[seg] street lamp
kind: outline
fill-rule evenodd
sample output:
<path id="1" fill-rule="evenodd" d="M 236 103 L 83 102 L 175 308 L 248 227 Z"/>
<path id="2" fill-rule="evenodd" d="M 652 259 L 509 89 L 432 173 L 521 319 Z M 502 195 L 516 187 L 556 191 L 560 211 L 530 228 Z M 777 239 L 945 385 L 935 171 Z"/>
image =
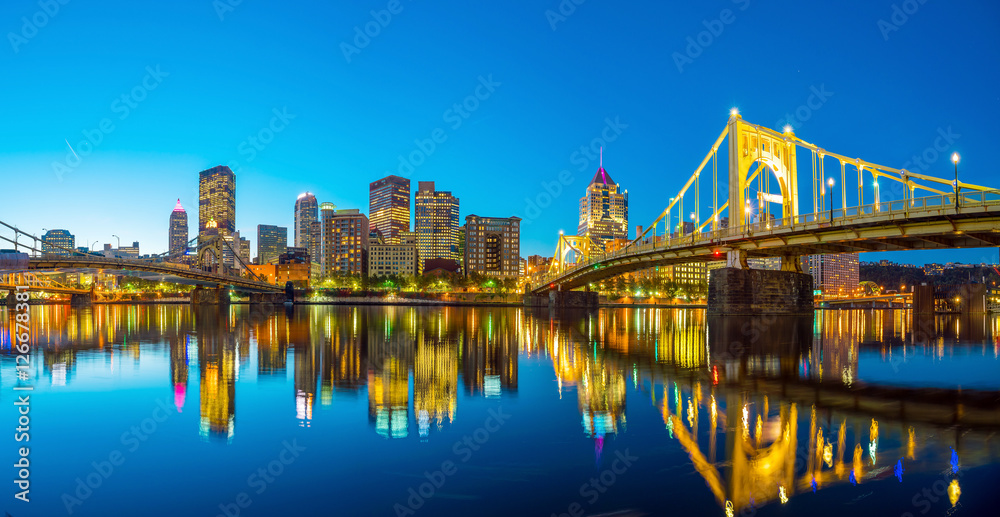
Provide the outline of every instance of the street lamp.
<path id="1" fill-rule="evenodd" d="M 960 155 L 956 151 L 951 157 L 955 167 L 955 180 L 954 184 L 955 194 L 955 210 L 957 214 L 959 207 L 959 195 L 958 170 L 958 164 L 960 160 Z"/>
<path id="2" fill-rule="evenodd" d="M 835 182 L 833 178 L 828 178 L 827 184 L 829 188 L 830 192 L 830 201 L 829 205 L 830 215 L 830 221 L 832 224 L 833 218 L 833 211 L 832 207 L 833 195 L 833 189 Z"/>
<path id="3" fill-rule="evenodd" d="M 117 239 L 118 249 L 120 249 L 120 237 L 116 235 L 113 235 L 113 237 L 115 237 Z"/>

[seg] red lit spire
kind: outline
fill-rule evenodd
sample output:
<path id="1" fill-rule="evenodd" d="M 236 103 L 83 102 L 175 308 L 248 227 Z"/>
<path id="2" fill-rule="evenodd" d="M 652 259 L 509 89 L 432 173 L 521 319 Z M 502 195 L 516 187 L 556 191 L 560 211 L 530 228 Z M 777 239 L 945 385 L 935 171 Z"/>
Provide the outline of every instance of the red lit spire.
<path id="1" fill-rule="evenodd" d="M 181 204 L 180 199 L 178 199 L 174 209 L 172 210 L 175 212 L 183 212 L 185 211 Z"/>

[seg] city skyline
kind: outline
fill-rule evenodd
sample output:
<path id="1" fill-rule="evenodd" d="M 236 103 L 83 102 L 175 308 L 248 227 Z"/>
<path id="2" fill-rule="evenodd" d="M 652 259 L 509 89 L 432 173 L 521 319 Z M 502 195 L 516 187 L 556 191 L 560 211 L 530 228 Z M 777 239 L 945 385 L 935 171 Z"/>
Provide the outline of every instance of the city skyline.
<path id="1" fill-rule="evenodd" d="M 327 7 L 303 6 L 315 16 L 268 12 L 262 6 L 242 5 L 221 15 L 202 3 L 183 3 L 149 17 L 159 21 L 120 26 L 113 13 L 130 8 L 126 2 L 110 2 L 84 10 L 65 9 L 36 35 L 0 57 L 11 73 L 39 78 L 42 88 L 12 87 L 20 101 L 9 114 L 23 126 L 0 155 L 0 170 L 12 171 L 10 189 L 42 192 L 65 210 L 50 214 L 34 212 L 28 199 L 14 199 L 6 208 L 21 228 L 65 228 L 86 242 L 140 241 L 149 253 L 167 251 L 162 218 L 178 197 L 186 208 L 195 206 L 196 189 L 188 173 L 228 164 L 240 178 L 237 230 L 252 236 L 258 223 L 294 227 L 287 201 L 307 190 L 342 207 L 365 208 L 367 183 L 390 174 L 447 185 L 471 212 L 523 217 L 523 254 L 551 255 L 558 231 L 576 228 L 576 202 L 598 163 L 596 139 L 614 156 L 615 179 L 631 189 L 630 222 L 647 225 L 662 208 L 662 198 L 642 194 L 641 186 L 675 190 L 704 154 L 706 144 L 734 105 L 751 121 L 776 129 L 789 122 L 799 136 L 834 150 L 938 176 L 950 174 L 949 152 L 960 152 L 962 181 L 990 185 L 987 156 L 998 130 L 992 124 L 1000 109 L 989 86 L 997 76 L 997 57 L 968 51 L 1000 44 L 991 24 L 1000 7 L 963 1 L 950 6 L 925 4 L 897 25 L 890 5 L 866 4 L 838 13 L 816 6 L 797 6 L 811 23 L 781 23 L 781 7 L 740 0 L 715 7 L 582 4 L 569 16 L 547 17 L 548 5 L 527 10 L 448 3 L 405 7 L 372 43 L 347 56 L 340 51 L 384 4 L 373 2 L 349 8 L 344 16 L 324 17 Z M 912 263 L 995 260 L 995 249 L 864 255 L 863 260 L 887 258 Z M 764 31 L 792 43 L 780 60 L 759 60 L 740 40 Z M 109 38 L 91 40 L 86 57 L 69 59 L 61 52 L 92 31 L 107 31 Z M 484 179 L 525 177 L 517 190 L 502 196 L 481 187 Z M 275 29 L 282 55 L 255 44 L 261 25 Z M 36 4 L 4 4 L 6 19 L 31 18 Z M 91 81 L 71 87 L 38 62 L 60 62 L 60 77 L 86 75 Z M 532 218 L 527 208 L 554 184 L 560 192 Z M 441 74 L 423 74 L 424 64 L 414 56 L 451 62 Z M 226 95 L 206 90 L 204 79 L 221 74 L 227 77 Z M 446 42 L 472 35 L 497 41 L 458 49 Z M 817 56 L 810 49 L 832 40 L 844 47 L 838 55 Z M 605 27 L 635 27 L 619 38 L 592 38 Z M 173 25 L 197 35 L 177 48 Z M 468 16 L 464 26 L 441 25 L 456 10 Z M 128 38 L 136 48 L 128 55 L 119 54 L 116 37 Z M 353 96 L 350 105 L 334 102 L 326 83 L 336 84 L 333 93 Z M 126 185 L 127 199 L 112 199 L 107 185 Z M 884 74 L 885 62 L 893 62 L 914 74 Z M 912 76 L 941 75 L 943 79 L 913 87 Z M 318 58 L 307 52 L 318 42 L 333 51 Z M 758 87 L 734 86 L 736 78 L 757 78 Z M 32 110 L 38 107 L 62 115 L 53 122 Z M 735 19 L 718 26 L 722 8 L 728 8 Z M 523 29 L 519 35 L 503 28 L 515 23 Z M 63 213 L 80 213 L 70 225 Z M 329 174 L 333 160 L 341 174 Z M 858 36 L 843 41 L 844 30 Z M 565 170 L 569 183 L 557 183 Z"/>

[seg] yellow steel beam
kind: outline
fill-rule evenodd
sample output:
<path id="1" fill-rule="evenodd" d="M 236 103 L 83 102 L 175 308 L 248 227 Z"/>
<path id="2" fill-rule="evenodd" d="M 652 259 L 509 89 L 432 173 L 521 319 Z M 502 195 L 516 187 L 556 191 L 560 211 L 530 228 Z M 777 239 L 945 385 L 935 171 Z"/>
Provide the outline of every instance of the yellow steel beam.
<path id="1" fill-rule="evenodd" d="M 727 125 L 715 142 L 710 150 L 692 175 L 676 196 L 673 201 L 669 203 L 667 208 L 655 219 L 653 223 L 646 228 L 643 233 L 631 242 L 627 247 L 638 242 L 667 215 L 674 205 L 678 203 L 686 192 L 687 189 L 693 184 L 709 161 L 714 153 L 716 153 L 723 140 L 727 137 L 729 130 Z"/>

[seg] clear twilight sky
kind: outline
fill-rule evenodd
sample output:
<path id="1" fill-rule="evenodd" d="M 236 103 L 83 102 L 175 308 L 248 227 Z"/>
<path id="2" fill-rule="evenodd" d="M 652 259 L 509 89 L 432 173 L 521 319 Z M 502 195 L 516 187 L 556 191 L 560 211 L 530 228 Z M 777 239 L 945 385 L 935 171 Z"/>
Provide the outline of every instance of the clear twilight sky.
<path id="1" fill-rule="evenodd" d="M 579 197 L 599 164 L 578 151 L 605 133 L 604 167 L 630 194 L 630 229 L 653 220 L 698 164 L 725 125 L 731 107 L 738 107 L 746 120 L 778 129 L 792 113 L 797 136 L 835 152 L 950 179 L 952 151 L 961 153 L 960 179 L 1000 187 L 1000 177 L 989 161 L 1000 143 L 1000 4 L 994 1 L 872 0 L 822 3 L 754 0 L 686 2 L 579 0 L 504 1 L 426 0 L 303 1 L 213 0 L 68 2 L 49 16 L 36 0 L 6 0 L 0 4 L 3 134 L 0 144 L 0 219 L 40 235 L 43 229 L 68 228 L 81 245 L 139 241 L 142 254 L 166 250 L 168 218 L 178 197 L 188 212 L 192 235 L 197 231 L 197 172 L 216 165 L 230 165 L 237 173 L 237 230 L 255 242 L 257 223 L 292 227 L 295 196 L 307 190 L 341 208 L 368 208 L 368 182 L 400 171 L 400 156 L 416 156 L 418 165 L 401 171 L 414 182 L 428 179 L 459 197 L 462 221 L 467 214 L 523 217 L 522 256 L 552 253 L 559 229 L 575 234 Z M 997 262 L 997 249 L 862 255 L 862 260 Z M 568 184 L 539 214 L 525 208 L 565 171 Z M 437 131 L 439 143 L 424 157 L 419 145 Z M 367 26 L 373 37 L 356 37 Z"/>

